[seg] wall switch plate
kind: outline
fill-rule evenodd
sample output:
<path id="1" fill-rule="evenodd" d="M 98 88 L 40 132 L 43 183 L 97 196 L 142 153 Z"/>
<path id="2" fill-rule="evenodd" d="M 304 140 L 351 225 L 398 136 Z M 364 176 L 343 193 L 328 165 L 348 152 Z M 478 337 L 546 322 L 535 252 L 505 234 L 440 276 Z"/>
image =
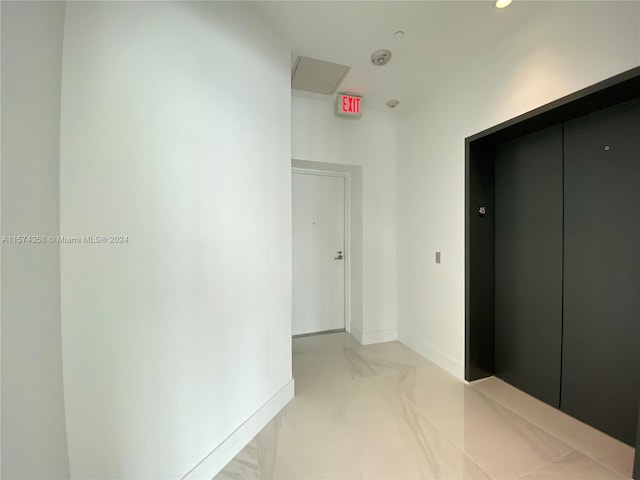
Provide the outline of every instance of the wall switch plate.
<path id="1" fill-rule="evenodd" d="M 437 251 L 435 253 L 435 263 L 440 264 L 441 262 L 441 252 Z"/>

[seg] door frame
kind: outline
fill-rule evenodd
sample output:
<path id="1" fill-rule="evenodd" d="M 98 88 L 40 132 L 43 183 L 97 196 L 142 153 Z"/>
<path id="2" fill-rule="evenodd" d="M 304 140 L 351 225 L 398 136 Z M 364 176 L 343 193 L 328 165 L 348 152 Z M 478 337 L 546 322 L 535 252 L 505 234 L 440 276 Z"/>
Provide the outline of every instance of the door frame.
<path id="1" fill-rule="evenodd" d="M 351 174 L 348 172 L 330 171 L 297 167 L 291 167 L 291 174 L 298 174 L 314 176 L 339 177 L 344 179 L 344 250 L 343 254 L 345 262 L 344 275 L 344 307 L 345 330 L 350 333 L 351 329 L 351 236 L 350 232 L 351 224 Z"/>

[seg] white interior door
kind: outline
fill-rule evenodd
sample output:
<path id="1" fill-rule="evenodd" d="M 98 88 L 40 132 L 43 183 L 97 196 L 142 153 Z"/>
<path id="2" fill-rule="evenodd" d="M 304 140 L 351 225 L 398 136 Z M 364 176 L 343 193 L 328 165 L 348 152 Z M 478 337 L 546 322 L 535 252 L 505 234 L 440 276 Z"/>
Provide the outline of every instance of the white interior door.
<path id="1" fill-rule="evenodd" d="M 292 184 L 293 228 L 293 318 L 292 333 L 296 335 L 345 328 L 345 178 L 326 175 L 293 173 Z"/>

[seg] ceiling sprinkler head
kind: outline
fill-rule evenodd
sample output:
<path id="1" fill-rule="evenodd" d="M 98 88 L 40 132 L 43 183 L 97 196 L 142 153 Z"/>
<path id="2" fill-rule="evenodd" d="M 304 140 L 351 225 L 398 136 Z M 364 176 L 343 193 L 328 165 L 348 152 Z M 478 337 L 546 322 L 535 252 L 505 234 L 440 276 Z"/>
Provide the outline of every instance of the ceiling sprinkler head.
<path id="1" fill-rule="evenodd" d="M 399 101 L 395 99 L 393 99 L 386 102 L 387 107 L 388 107 L 392 109 L 398 106 L 399 105 Z"/>
<path id="2" fill-rule="evenodd" d="M 372 53 L 371 58 L 372 63 L 377 66 L 381 66 L 387 64 L 391 58 L 391 51 L 384 49 L 380 49 Z"/>

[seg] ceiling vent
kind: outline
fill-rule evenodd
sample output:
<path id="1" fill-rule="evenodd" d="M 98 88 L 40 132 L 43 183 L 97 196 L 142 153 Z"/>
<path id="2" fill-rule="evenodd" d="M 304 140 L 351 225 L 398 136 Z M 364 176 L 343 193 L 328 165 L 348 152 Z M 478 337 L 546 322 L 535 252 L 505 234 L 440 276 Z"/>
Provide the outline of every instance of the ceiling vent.
<path id="1" fill-rule="evenodd" d="M 302 56 L 298 56 L 293 67 L 291 83 L 292 88 L 295 89 L 327 95 L 334 94 L 343 80 L 349 72 L 351 67 L 325 61 Z"/>

